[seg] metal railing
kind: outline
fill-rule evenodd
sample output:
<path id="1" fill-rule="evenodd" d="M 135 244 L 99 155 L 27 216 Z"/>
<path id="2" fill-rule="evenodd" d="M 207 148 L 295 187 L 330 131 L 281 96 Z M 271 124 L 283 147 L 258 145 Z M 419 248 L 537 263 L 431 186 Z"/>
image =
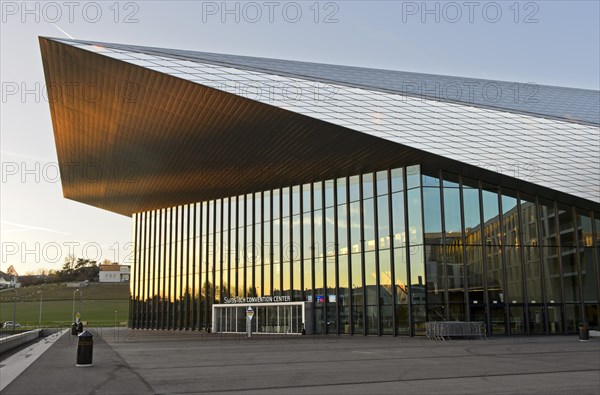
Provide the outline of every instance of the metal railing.
<path id="1" fill-rule="evenodd" d="M 428 339 L 439 340 L 448 340 L 453 337 L 472 338 L 477 338 L 482 339 L 486 337 L 485 326 L 483 322 L 473 322 L 451 321 L 431 321 L 426 323 L 426 336 Z"/>

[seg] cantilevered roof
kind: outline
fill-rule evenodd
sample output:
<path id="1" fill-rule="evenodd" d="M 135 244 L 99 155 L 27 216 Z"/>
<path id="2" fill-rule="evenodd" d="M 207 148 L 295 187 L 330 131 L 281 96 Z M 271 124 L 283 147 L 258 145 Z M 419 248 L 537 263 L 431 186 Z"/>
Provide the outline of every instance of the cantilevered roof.
<path id="1" fill-rule="evenodd" d="M 382 92 L 395 93 L 417 98 L 451 102 L 547 117 L 556 119 L 600 125 L 600 91 L 543 85 L 532 82 L 503 81 L 377 69 L 315 63 L 234 55 L 159 48 L 80 40 L 62 40 L 80 45 L 85 44 L 136 54 L 145 54 L 177 60 L 181 60 L 218 65 L 273 75 L 277 75 L 324 83 L 337 84 Z"/>
<path id="2" fill-rule="evenodd" d="M 71 40 L 41 39 L 41 44 L 64 192 L 66 197 L 127 215 L 141 211 L 379 169 L 388 166 L 422 163 L 518 188 L 522 184 L 545 195 L 561 193 L 600 203 L 600 136 L 598 122 L 598 91 L 539 86 L 528 102 L 506 100 L 503 92 L 493 104 L 489 101 L 492 88 L 504 92 L 512 83 L 317 64 Z M 441 94 L 429 99 L 416 92 L 424 81 L 428 87 L 439 85 Z M 472 90 L 468 97 L 450 97 L 450 88 L 463 85 Z M 477 100 L 476 86 L 487 87 L 486 96 Z M 82 167 L 66 175 L 66 167 L 79 163 Z M 88 174 L 81 171 L 87 163 Z"/>

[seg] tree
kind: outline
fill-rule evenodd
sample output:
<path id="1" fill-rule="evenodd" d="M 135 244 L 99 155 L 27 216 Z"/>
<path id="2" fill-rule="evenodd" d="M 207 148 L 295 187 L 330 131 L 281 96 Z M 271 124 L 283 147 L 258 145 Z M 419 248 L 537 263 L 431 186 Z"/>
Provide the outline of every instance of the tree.
<path id="1" fill-rule="evenodd" d="M 5 273 L 12 276 L 18 276 L 18 274 L 15 269 L 13 265 L 10 265 Z"/>
<path id="2" fill-rule="evenodd" d="M 70 255 L 65 258 L 65 263 L 63 266 L 62 271 L 64 271 L 73 270 L 75 265 L 76 259 L 74 255 Z"/>

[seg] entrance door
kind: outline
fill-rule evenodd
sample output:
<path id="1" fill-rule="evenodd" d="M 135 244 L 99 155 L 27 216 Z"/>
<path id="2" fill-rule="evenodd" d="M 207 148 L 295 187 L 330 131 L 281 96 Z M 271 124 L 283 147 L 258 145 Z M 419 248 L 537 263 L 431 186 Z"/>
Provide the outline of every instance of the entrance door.
<path id="1" fill-rule="evenodd" d="M 562 326 L 563 318 L 563 309 L 561 305 L 548 305 L 548 314 L 549 334 L 563 334 L 563 324 Z"/>
<path id="2" fill-rule="evenodd" d="M 475 304 L 471 304 L 470 307 L 470 318 L 471 322 L 483 322 L 487 333 L 487 319 L 485 305 Z"/>
<path id="3" fill-rule="evenodd" d="M 524 316 L 524 307 L 521 305 L 517 305 L 511 304 L 509 307 L 509 327 L 511 335 L 525 335 Z"/>
<path id="4" fill-rule="evenodd" d="M 503 335 L 507 334 L 505 310 L 503 305 L 497 306 L 499 305 L 492 305 L 490 308 L 490 320 L 492 335 Z"/>
<path id="5" fill-rule="evenodd" d="M 535 305 L 529 304 L 529 315 L 528 319 L 529 323 L 529 335 L 545 335 L 545 318 L 544 309 L 542 305 Z"/>
<path id="6" fill-rule="evenodd" d="M 214 317 L 215 332 L 232 333 L 245 333 L 247 328 L 246 323 L 246 311 L 249 306 L 253 308 L 254 312 L 254 316 L 251 322 L 253 333 L 301 334 L 304 327 L 303 317 L 304 311 L 304 305 L 297 303 L 287 304 L 268 305 L 264 304 L 258 305 L 235 305 L 215 306 Z"/>

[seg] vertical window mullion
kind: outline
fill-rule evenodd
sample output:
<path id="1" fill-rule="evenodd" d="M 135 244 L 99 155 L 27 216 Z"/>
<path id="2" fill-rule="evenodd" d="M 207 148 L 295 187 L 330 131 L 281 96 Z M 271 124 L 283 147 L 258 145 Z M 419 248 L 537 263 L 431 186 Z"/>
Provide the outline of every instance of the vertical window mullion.
<path id="1" fill-rule="evenodd" d="M 556 236 L 556 246 L 558 257 L 560 285 L 562 312 L 562 322 L 563 334 L 567 334 L 566 310 L 567 306 L 566 305 L 565 291 L 563 273 L 562 243 L 560 235 L 559 220 L 559 209 L 556 201 L 552 201 L 554 212 L 554 220 Z"/>
<path id="2" fill-rule="evenodd" d="M 502 199 L 503 194 L 501 190 L 497 190 L 499 220 L 500 244 L 503 286 L 504 298 L 505 320 L 505 330 L 509 335 L 511 331 L 510 310 L 509 297 L 513 296 L 509 295 L 508 282 L 507 266 L 506 257 L 506 234 L 504 220 L 504 209 Z"/>
<path id="3" fill-rule="evenodd" d="M 579 239 L 579 221 L 576 219 L 578 218 L 576 210 L 574 206 L 570 206 L 573 226 L 574 231 L 575 259 L 578 275 L 578 288 L 581 319 L 582 323 L 587 321 L 586 313 L 584 305 L 585 300 L 583 292 L 583 284 L 582 275 L 581 254 L 579 251 L 580 246 Z"/>
<path id="4" fill-rule="evenodd" d="M 492 334 L 491 319 L 491 307 L 489 299 L 488 278 L 488 262 L 486 253 L 488 248 L 485 238 L 484 225 L 484 213 L 483 190 L 483 186 L 481 181 L 478 181 L 479 208 L 480 206 L 480 234 L 481 232 L 480 238 L 482 241 L 481 249 L 482 255 L 483 277 L 482 279 L 484 291 L 484 303 L 486 307 L 486 319 L 487 323 L 486 328 L 488 334 Z"/>
<path id="5" fill-rule="evenodd" d="M 389 232 L 388 236 L 390 240 L 390 271 L 392 288 L 392 327 L 393 337 L 397 336 L 398 328 L 397 329 L 396 308 L 396 284 L 395 261 L 395 244 L 394 223 L 393 219 L 394 213 L 393 209 L 404 209 L 402 208 L 393 208 L 393 192 L 391 178 L 391 171 L 389 168 L 386 173 L 387 175 L 387 186 L 388 196 L 387 200 L 388 206 L 388 214 Z"/>
<path id="6" fill-rule="evenodd" d="M 335 287 L 336 305 L 336 309 L 335 322 L 337 323 L 336 328 L 336 334 L 339 335 L 341 331 L 340 328 L 342 324 L 340 314 L 340 294 L 339 279 L 340 275 L 339 264 L 339 240 L 338 231 L 339 233 L 338 224 L 338 207 L 337 188 L 338 190 L 337 182 L 337 178 L 333 178 L 333 195 L 334 229 L 334 247 L 335 251 L 334 253 Z"/>
<path id="7" fill-rule="evenodd" d="M 350 209 L 351 205 L 350 192 L 350 178 L 346 176 L 345 180 L 346 194 L 346 225 L 347 236 L 346 234 L 348 244 L 347 261 L 349 296 L 349 302 L 348 306 L 349 310 L 349 321 L 350 325 L 349 330 L 349 334 L 352 335 L 354 334 L 354 320 L 355 320 L 353 311 L 354 307 L 354 303 L 352 267 L 352 249 L 351 226 L 351 218 Z"/>
<path id="8" fill-rule="evenodd" d="M 405 243 L 406 249 L 405 253 L 407 265 L 407 276 L 409 293 L 408 304 L 409 332 L 411 337 L 415 335 L 415 325 L 413 313 L 414 308 L 413 305 L 413 292 L 414 292 L 412 284 L 413 281 L 412 276 L 412 263 L 410 251 L 412 247 L 410 241 L 410 228 L 408 210 L 408 180 L 407 169 L 405 166 L 402 170 L 403 184 L 403 191 L 402 189 L 404 208 L 404 215 Z"/>
<path id="9" fill-rule="evenodd" d="M 131 289 L 130 316 L 131 327 L 135 329 L 139 327 L 138 307 L 139 293 L 139 254 L 140 246 L 139 237 L 140 231 L 139 233 L 140 213 L 133 215 L 134 223 L 134 238 L 133 255 L 134 259 L 132 264 L 133 269 L 131 277 L 132 285 Z"/>
<path id="10" fill-rule="evenodd" d="M 372 193 L 373 197 L 373 216 L 375 248 L 375 261 L 376 283 L 376 296 L 377 318 L 377 332 L 378 336 L 382 336 L 381 298 L 380 294 L 381 290 L 380 265 L 380 251 L 379 228 L 379 213 L 377 184 L 378 180 L 377 173 L 373 173 Z"/>
<path id="11" fill-rule="evenodd" d="M 466 227 L 465 222 L 464 196 L 463 191 L 463 180 L 461 175 L 459 178 L 459 198 L 461 229 L 462 256 L 463 262 L 463 275 L 464 297 L 465 319 L 467 322 L 471 322 L 469 290 L 469 281 L 467 259 L 467 248 L 465 231 Z"/>
<path id="12" fill-rule="evenodd" d="M 367 332 L 367 322 L 366 315 L 367 317 L 366 292 L 367 292 L 366 285 L 365 262 L 365 248 L 366 244 L 365 240 L 364 223 L 364 207 L 363 174 L 359 174 L 359 196 L 360 218 L 360 241 L 359 239 L 360 247 L 360 259 L 362 283 L 362 305 L 363 309 L 362 314 L 362 323 L 363 335 L 366 336 Z"/>
<path id="13" fill-rule="evenodd" d="M 449 272 L 448 267 L 448 256 L 446 236 L 446 221 L 445 210 L 444 187 L 444 181 L 441 169 L 438 173 L 438 178 L 440 181 L 440 186 L 439 190 L 440 196 L 440 211 L 442 230 L 442 259 L 443 261 L 442 272 L 444 288 L 444 298 L 445 316 L 445 320 L 448 321 L 450 317 L 449 288 L 449 283 L 448 276 Z"/>
<path id="14" fill-rule="evenodd" d="M 161 300 L 161 296 L 162 288 L 160 287 L 161 273 L 161 263 L 162 261 L 161 257 L 162 249 L 162 210 L 156 210 L 155 213 L 156 220 L 155 235 L 155 239 L 154 244 L 156 249 L 155 254 L 155 263 L 154 261 L 155 276 L 154 283 L 156 284 L 156 288 L 154 292 L 154 302 L 155 308 L 154 329 L 159 329 L 161 322 L 161 310 L 162 305 Z"/>
<path id="15" fill-rule="evenodd" d="M 197 312 L 196 289 L 196 254 L 197 236 L 196 232 L 197 228 L 197 203 L 194 203 L 193 206 L 192 216 L 193 220 L 192 229 L 193 229 L 191 237 L 192 241 L 192 247 L 191 251 L 192 255 L 191 262 L 192 271 L 191 276 L 192 276 L 191 295 L 191 329 L 196 331 L 197 327 Z"/>
<path id="16" fill-rule="evenodd" d="M 520 259 L 521 279 L 521 283 L 524 306 L 524 317 L 529 317 L 529 305 L 530 301 L 527 290 L 527 274 L 525 268 L 526 263 L 525 252 L 525 248 L 531 248 L 526 246 L 523 237 L 524 225 L 520 193 L 517 192 L 516 196 L 517 198 L 517 219 L 518 223 L 517 242 L 516 242 L 519 247 L 519 252 L 518 259 Z M 524 323 L 524 328 L 526 336 L 530 334 L 530 329 L 529 320 L 527 319 Z"/>

